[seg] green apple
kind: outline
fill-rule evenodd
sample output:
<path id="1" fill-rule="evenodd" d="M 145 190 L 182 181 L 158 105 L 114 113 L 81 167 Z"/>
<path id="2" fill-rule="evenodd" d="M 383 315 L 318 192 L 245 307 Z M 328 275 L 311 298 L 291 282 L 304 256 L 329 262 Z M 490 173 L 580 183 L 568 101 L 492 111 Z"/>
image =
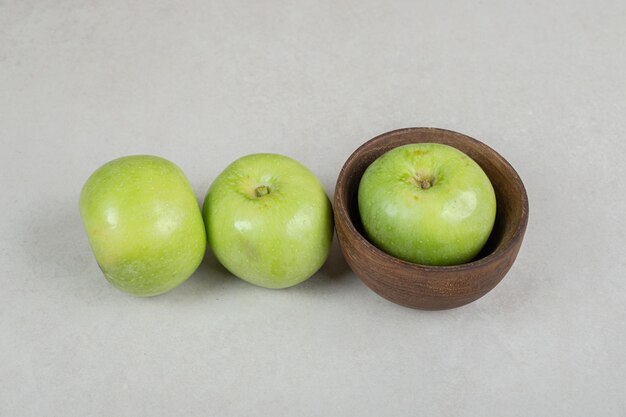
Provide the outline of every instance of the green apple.
<path id="1" fill-rule="evenodd" d="M 298 162 L 288 157 L 274 154 L 254 154 L 240 158 L 228 166 L 213 182 L 205 198 L 203 213 L 209 245 L 219 262 L 234 275 L 253 284 L 268 288 L 286 288 L 297 284 L 311 277 L 324 264 L 329 252 L 333 230 L 332 210 L 330 202 L 320 182 L 312 172 Z"/>
<path id="2" fill-rule="evenodd" d="M 191 187 L 183 172 L 173 163 L 156 156 L 128 156 L 111 161 L 96 170 L 85 183 L 80 196 L 80 211 L 91 247 L 98 263 L 108 281 L 120 290 L 139 296 L 151 296 L 163 293 L 179 285 L 193 273 L 202 261 L 206 246 L 206 237 L 200 209 Z"/>
<path id="3" fill-rule="evenodd" d="M 358 193 L 358 207 L 364 229 L 369 240 L 380 249 L 398 258 L 415 263 L 429 265 L 452 265 L 465 263 L 473 259 L 481 250 L 491 233 L 496 216 L 496 198 L 491 182 L 479 165 L 463 152 L 447 145 L 431 143 L 403 145 L 386 152 L 369 166 L 360 181 Z"/>

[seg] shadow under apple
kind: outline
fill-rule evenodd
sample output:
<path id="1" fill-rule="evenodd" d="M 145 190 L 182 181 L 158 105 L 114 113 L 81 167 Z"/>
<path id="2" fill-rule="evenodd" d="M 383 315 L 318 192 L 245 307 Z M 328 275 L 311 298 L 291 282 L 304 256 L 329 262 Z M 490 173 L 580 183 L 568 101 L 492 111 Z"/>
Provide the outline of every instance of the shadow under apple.
<path id="1" fill-rule="evenodd" d="M 310 278 L 302 283 L 284 290 L 288 291 L 299 292 L 299 291 L 320 293 L 336 291 L 337 287 L 346 285 L 354 281 L 348 278 L 352 273 L 340 250 L 336 236 L 334 236 L 331 246 L 328 258 L 322 267 Z"/>
<path id="2" fill-rule="evenodd" d="M 20 252 L 32 272 L 24 284 L 26 291 L 39 291 L 60 297 L 69 297 L 87 302 L 97 301 L 116 296 L 140 300 L 165 299 L 169 302 L 182 303 L 214 298 L 229 293 L 234 296 L 242 287 L 252 285 L 235 277 L 219 263 L 209 248 L 201 264 L 191 277 L 178 287 L 162 295 L 145 299 L 122 293 L 107 282 L 98 266 L 88 241 L 78 209 L 68 201 L 58 201 L 51 204 L 38 206 L 26 217 L 31 221 L 23 223 L 24 235 Z M 351 272 L 339 248 L 336 237 L 334 237 L 328 259 L 316 274 L 304 282 L 285 291 L 324 292 L 335 291 L 336 287 L 352 281 L 347 279 Z"/>
<path id="3" fill-rule="evenodd" d="M 237 291 L 237 287 L 247 284 L 234 276 L 220 264 L 208 247 L 205 256 L 202 262 L 196 271 L 183 284 L 169 292 L 176 293 L 175 297 L 188 301 L 191 299 L 209 299 L 219 297 L 226 293 Z"/>

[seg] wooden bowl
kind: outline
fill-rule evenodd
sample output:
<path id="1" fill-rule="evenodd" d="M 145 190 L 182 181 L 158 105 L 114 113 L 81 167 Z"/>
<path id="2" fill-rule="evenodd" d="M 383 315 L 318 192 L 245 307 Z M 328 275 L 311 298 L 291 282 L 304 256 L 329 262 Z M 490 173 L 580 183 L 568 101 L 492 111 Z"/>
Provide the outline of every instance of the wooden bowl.
<path id="1" fill-rule="evenodd" d="M 435 310 L 455 308 L 477 300 L 496 286 L 510 269 L 520 249 L 528 221 L 528 200 L 524 185 L 515 170 L 502 156 L 486 145 L 468 136 L 448 130 L 433 128 L 407 128 L 389 132 L 375 137 L 361 146 L 348 158 L 338 177 L 334 197 L 334 214 L 338 240 L 342 251 L 350 267 L 368 287 L 381 296 L 395 303 L 408 307 L 427 310 Z M 357 196 L 360 180 L 367 167 L 380 156 L 391 149 L 406 144 L 425 142 L 446 144 L 461 150 L 477 162 L 489 177 L 494 188 L 497 201 L 497 211 L 494 228 L 487 243 L 479 255 L 469 263 L 451 266 L 427 266 L 403 261 L 380 250 L 370 243 L 365 236 L 359 214 Z"/>

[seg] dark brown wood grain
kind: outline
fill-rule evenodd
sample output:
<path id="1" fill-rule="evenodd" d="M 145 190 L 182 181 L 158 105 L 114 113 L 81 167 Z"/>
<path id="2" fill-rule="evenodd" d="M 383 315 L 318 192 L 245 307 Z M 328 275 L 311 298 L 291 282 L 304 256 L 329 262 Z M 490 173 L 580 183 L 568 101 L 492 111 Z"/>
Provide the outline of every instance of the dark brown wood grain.
<path id="1" fill-rule="evenodd" d="M 522 243 L 528 220 L 528 199 L 523 183 L 514 169 L 503 157 L 483 143 L 460 133 L 436 128 L 408 128 L 388 132 L 368 141 L 356 150 L 345 163 L 338 177 L 334 197 L 334 213 L 338 240 L 342 251 L 350 267 L 370 289 L 390 301 L 407 307 L 429 310 L 449 309 L 467 304 L 483 296 L 497 285 L 507 273 L 515 260 Z M 490 237 L 482 252 L 470 263 L 452 266 L 428 266 L 410 263 L 391 256 L 378 249 L 366 239 L 359 216 L 357 197 L 359 183 L 366 168 L 376 159 L 390 149 L 406 144 L 425 142 L 446 144 L 461 150 L 475 160 L 490 178 L 496 194 L 497 210 L 495 225 Z"/>

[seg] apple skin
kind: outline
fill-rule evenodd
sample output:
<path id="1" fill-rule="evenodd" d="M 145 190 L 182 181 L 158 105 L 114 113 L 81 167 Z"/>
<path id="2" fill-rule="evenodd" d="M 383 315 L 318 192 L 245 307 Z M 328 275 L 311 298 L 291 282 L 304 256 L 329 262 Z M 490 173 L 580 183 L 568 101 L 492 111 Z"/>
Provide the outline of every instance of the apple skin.
<path id="1" fill-rule="evenodd" d="M 199 206 L 191 187 L 183 172 L 174 164 L 162 158 L 154 156 L 138 155 L 124 157 L 108 162 L 93 173 L 84 185 L 80 197 L 80 212 L 90 244 L 99 265 L 108 281 L 122 291 L 139 296 L 153 296 L 169 291 L 183 282 L 197 269 L 205 254 L 206 236 Z"/>
<path id="2" fill-rule="evenodd" d="M 367 168 L 360 182 L 358 193 L 358 203 L 361 219 L 368 239 L 381 250 L 395 257 L 414 263 L 426 265 L 454 265 L 469 262 L 479 253 L 490 235 L 494 224 L 496 212 L 496 198 L 491 182 L 479 165 L 463 152 L 447 145 L 432 143 L 402 145 L 382 155 Z"/>
<path id="3" fill-rule="evenodd" d="M 333 229 L 332 207 L 321 183 L 314 174 L 298 162 L 285 156 L 274 154 L 252 154 L 241 158 L 229 165 L 215 180 L 209 189 L 204 202 L 203 213 L 209 245 L 219 262 L 234 275 L 250 283 L 267 288 L 285 288 L 301 283 L 313 275 L 324 263 L 328 255 L 332 239 Z"/>

